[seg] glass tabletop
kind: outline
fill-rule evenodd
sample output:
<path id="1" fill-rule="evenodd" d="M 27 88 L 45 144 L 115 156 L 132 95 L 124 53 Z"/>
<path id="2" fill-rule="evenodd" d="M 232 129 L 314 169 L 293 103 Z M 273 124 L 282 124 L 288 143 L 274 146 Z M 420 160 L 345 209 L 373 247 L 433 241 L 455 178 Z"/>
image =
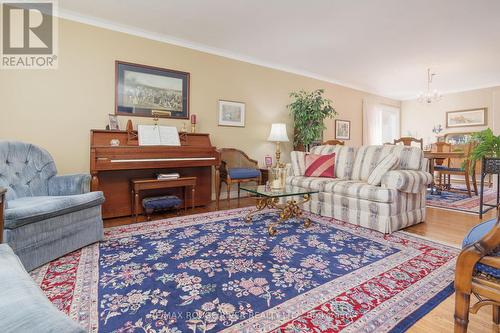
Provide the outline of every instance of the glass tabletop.
<path id="1" fill-rule="evenodd" d="M 248 192 L 261 196 L 270 197 L 282 197 L 299 195 L 312 194 L 320 192 L 316 190 L 309 190 L 301 187 L 295 186 L 287 186 L 283 189 L 279 190 L 275 190 L 270 188 L 265 185 L 246 185 L 241 187 L 241 189 Z"/>

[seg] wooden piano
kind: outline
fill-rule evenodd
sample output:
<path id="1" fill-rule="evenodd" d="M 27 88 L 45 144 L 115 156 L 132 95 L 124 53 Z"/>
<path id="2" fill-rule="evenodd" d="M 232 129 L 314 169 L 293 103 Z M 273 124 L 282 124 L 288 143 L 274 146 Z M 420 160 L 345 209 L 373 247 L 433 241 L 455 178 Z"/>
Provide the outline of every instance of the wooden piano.
<path id="1" fill-rule="evenodd" d="M 212 167 L 215 167 L 215 183 L 218 185 L 220 159 L 220 155 L 215 147 L 211 145 L 209 134 L 193 133 L 179 133 L 181 146 L 139 146 L 136 131 L 98 130 L 91 130 L 90 161 L 90 172 L 92 176 L 91 187 L 92 191 L 103 190 L 106 200 L 103 206 L 103 218 L 109 218 L 132 215 L 132 202 L 130 180 L 136 178 L 155 178 L 157 173 L 166 173 L 177 172 L 183 177 L 197 177 L 197 183 L 195 201 L 196 206 L 206 205 L 211 201 L 212 189 Z M 111 146 L 111 140 L 119 140 L 120 144 L 116 146 Z M 145 196 L 160 194 L 152 193 L 145 192 Z"/>

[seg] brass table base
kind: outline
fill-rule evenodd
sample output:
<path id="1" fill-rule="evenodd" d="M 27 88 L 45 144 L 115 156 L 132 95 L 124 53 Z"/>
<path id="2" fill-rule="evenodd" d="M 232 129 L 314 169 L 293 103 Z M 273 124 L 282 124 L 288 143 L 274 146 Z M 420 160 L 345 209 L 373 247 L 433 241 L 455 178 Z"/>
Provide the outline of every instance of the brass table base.
<path id="1" fill-rule="evenodd" d="M 245 220 L 247 223 L 251 223 L 253 216 L 266 208 L 277 210 L 279 213 L 279 219 L 268 226 L 268 232 L 270 236 L 274 236 L 277 232 L 275 227 L 282 222 L 291 218 L 302 218 L 302 211 L 300 205 L 304 204 L 310 200 L 310 194 L 305 194 L 302 201 L 289 200 L 283 205 L 278 205 L 279 198 L 275 197 L 274 198 L 268 197 L 258 197 L 256 205 L 256 210 L 252 211 L 246 215 Z M 304 218 L 304 227 L 307 228 L 311 225 L 311 220 L 308 218 Z"/>

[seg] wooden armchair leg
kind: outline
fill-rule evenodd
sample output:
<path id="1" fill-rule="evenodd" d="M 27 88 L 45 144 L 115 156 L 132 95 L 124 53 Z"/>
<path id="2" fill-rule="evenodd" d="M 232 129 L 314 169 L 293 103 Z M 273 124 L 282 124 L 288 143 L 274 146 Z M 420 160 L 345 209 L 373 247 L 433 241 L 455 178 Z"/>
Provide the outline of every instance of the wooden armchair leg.
<path id="1" fill-rule="evenodd" d="M 218 187 L 217 200 L 218 202 L 220 199 L 222 185 L 222 181 L 219 181 Z"/>
<path id="2" fill-rule="evenodd" d="M 470 175 L 469 175 L 467 170 L 465 176 L 465 180 L 468 196 L 471 197 L 472 197 L 470 182 Z"/>
<path id="3" fill-rule="evenodd" d="M 472 175 L 472 181 L 475 194 L 476 195 L 478 195 L 478 189 L 476 176 L 475 171 Z"/>
<path id="4" fill-rule="evenodd" d="M 467 294 L 458 290 L 456 291 L 455 302 L 454 327 L 454 333 L 466 333 L 468 325 L 469 319 L 470 294 Z"/>
<path id="5" fill-rule="evenodd" d="M 226 186 L 227 188 L 227 207 L 229 210 L 230 206 L 230 194 L 231 186 L 231 182 L 227 182 Z"/>
<path id="6" fill-rule="evenodd" d="M 493 322 L 497 325 L 499 325 L 500 323 L 500 306 L 496 305 L 493 305 Z"/>
<path id="7" fill-rule="evenodd" d="M 238 183 L 238 190 L 237 188 L 238 192 L 237 201 L 238 209 L 240 206 L 240 187 L 241 183 L 239 181 Z"/>

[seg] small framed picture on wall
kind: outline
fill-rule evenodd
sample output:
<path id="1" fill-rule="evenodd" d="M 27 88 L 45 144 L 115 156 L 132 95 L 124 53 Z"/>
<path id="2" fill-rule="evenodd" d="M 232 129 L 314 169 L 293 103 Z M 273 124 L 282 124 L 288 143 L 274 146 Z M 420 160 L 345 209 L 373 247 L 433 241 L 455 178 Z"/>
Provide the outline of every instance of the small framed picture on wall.
<path id="1" fill-rule="evenodd" d="M 227 101 L 223 100 L 219 100 L 218 121 L 218 126 L 224 126 L 245 127 L 245 104 L 240 102 Z"/>
<path id="2" fill-rule="evenodd" d="M 336 119 L 335 122 L 335 139 L 348 140 L 350 140 L 350 121 L 344 120 L 340 120 Z"/>

